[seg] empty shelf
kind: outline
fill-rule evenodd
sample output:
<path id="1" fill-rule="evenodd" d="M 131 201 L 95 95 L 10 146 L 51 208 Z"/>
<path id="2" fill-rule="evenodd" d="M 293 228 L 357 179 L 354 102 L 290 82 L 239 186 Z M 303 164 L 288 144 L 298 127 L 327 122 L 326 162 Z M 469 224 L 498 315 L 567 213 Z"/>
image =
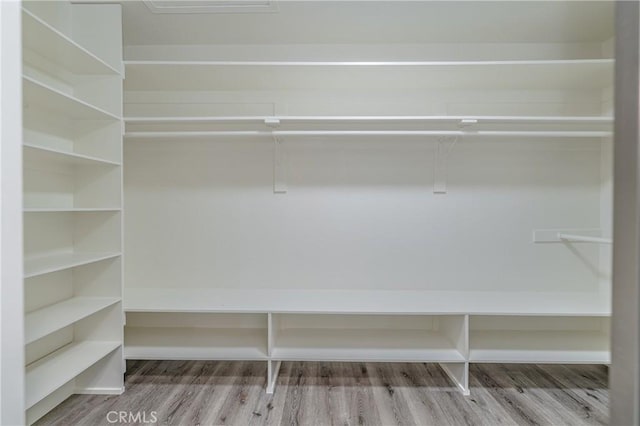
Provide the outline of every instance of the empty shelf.
<path id="1" fill-rule="evenodd" d="M 116 166 L 121 165 L 119 163 L 95 157 L 69 152 L 67 152 L 25 143 L 23 144 L 24 152 L 25 162 L 34 161 L 32 162 L 45 161 L 52 164 L 57 164 L 69 166 L 93 166 L 97 165 Z"/>
<path id="2" fill-rule="evenodd" d="M 22 210 L 26 213 L 48 213 L 71 212 L 116 212 L 122 210 L 119 208 L 66 208 L 63 207 L 59 208 L 26 208 Z"/>
<path id="3" fill-rule="evenodd" d="M 470 361 L 481 362 L 510 363 L 599 363 L 606 364 L 610 363 L 609 337 L 605 333 L 593 331 L 502 330 L 498 331 L 471 331 L 470 340 Z"/>
<path id="4" fill-rule="evenodd" d="M 25 258 L 25 278 L 27 278 L 76 267 L 96 262 L 113 258 L 120 256 L 120 253 L 77 253 L 65 253 L 33 258 Z"/>
<path id="5" fill-rule="evenodd" d="M 62 67 L 75 74 L 120 74 L 117 70 L 80 45 L 27 10 L 23 9 L 22 14 L 22 24 L 23 44 L 24 48 L 31 50 L 40 56 Z"/>
<path id="6" fill-rule="evenodd" d="M 78 321 L 102 310 L 120 301 L 120 298 L 98 297 L 75 297 L 37 310 L 27 314 L 25 320 L 25 343 L 29 344 L 47 335 L 70 325 Z"/>
<path id="7" fill-rule="evenodd" d="M 572 59 L 564 60 L 465 61 L 365 62 L 316 62 L 268 61 L 125 61 L 126 73 L 125 87 L 136 90 L 248 90 L 344 89 L 373 88 L 385 87 L 389 89 L 452 88 L 460 89 L 477 87 L 502 89 L 517 88 L 541 89 L 546 88 L 602 88 L 611 86 L 613 79 L 613 59 Z"/>
<path id="8" fill-rule="evenodd" d="M 380 329 L 330 329 L 286 329 L 279 331 L 272 355 L 273 359 L 282 360 L 369 361 L 434 362 L 464 362 L 464 357 L 449 340 L 437 332 L 420 330 Z"/>
<path id="9" fill-rule="evenodd" d="M 27 366 L 26 371 L 26 408 L 28 409 L 60 387 L 77 376 L 114 350 L 121 346 L 121 342 L 105 341 L 90 341 L 70 344 Z"/>
<path id="10" fill-rule="evenodd" d="M 167 360 L 176 359 L 231 360 L 260 360 L 268 358 L 266 346 L 267 336 L 267 329 L 234 328 L 230 329 L 218 328 L 153 327 L 125 327 L 125 359 L 163 359 Z"/>
<path id="11" fill-rule="evenodd" d="M 25 106 L 36 106 L 45 110 L 54 112 L 58 114 L 72 119 L 97 120 L 120 120 L 118 117 L 106 111 L 45 84 L 37 81 L 31 77 L 23 76 L 23 102 Z"/>

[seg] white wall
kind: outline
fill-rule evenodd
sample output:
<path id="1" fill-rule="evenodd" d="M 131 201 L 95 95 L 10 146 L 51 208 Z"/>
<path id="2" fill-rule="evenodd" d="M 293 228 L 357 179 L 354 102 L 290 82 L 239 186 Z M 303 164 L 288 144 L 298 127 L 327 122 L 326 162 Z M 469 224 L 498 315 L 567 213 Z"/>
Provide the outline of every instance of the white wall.
<path id="1" fill-rule="evenodd" d="M 232 287 L 239 288 L 476 290 L 537 291 L 596 291 L 599 283 L 599 248 L 595 245 L 532 244 L 532 229 L 600 227 L 600 141 L 537 140 L 533 141 L 503 140 L 498 141 L 462 140 L 449 158 L 448 195 L 433 195 L 434 143 L 421 140 L 326 140 L 285 142 L 288 159 L 289 192 L 285 195 L 273 195 L 272 141 L 268 140 L 188 141 L 131 141 L 125 143 L 126 283 L 128 287 Z"/>
<path id="2" fill-rule="evenodd" d="M 22 261 L 22 181 L 21 164 L 22 151 L 21 48 L 21 3 L 16 1 L 1 1 L 0 6 L 0 183 L 0 270 L 1 274 L 0 313 L 0 425 L 16 425 L 24 423 L 24 359 Z"/>

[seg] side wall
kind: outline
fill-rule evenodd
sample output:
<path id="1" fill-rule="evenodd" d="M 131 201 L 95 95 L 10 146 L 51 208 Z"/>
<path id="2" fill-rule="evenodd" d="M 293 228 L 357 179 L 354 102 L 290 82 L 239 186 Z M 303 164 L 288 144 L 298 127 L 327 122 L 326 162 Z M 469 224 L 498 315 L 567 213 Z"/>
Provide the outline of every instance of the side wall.
<path id="1" fill-rule="evenodd" d="M 1 1 L 0 7 L 0 99 L 0 246 L 0 268 L 1 274 L 0 293 L 0 424 L 7 425 L 24 424 L 24 355 L 22 261 L 22 138 L 21 59 L 21 3 L 17 1 Z"/>

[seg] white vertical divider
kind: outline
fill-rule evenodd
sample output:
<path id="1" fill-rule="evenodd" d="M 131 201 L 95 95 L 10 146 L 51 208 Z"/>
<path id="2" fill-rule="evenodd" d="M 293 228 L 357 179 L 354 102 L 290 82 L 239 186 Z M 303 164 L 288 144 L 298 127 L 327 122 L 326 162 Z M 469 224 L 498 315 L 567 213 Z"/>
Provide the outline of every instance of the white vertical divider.
<path id="1" fill-rule="evenodd" d="M 275 390 L 275 387 L 279 371 L 281 365 L 281 361 L 272 359 L 273 350 L 275 345 L 276 334 L 278 327 L 278 317 L 272 313 L 268 313 L 268 358 L 267 381 L 267 385 L 266 394 L 273 394 Z"/>
<path id="2" fill-rule="evenodd" d="M 23 255 L 22 216 L 22 148 L 21 19 L 21 1 L 1 1 L 0 6 L 0 77 L 0 270 L 1 275 L 0 284 L 0 424 L 5 425 L 25 424 L 24 403 L 24 388 L 25 384 L 24 369 L 25 356 L 24 350 Z"/>
<path id="3" fill-rule="evenodd" d="M 614 154 L 614 224 L 612 304 L 613 311 L 612 324 L 612 364 L 610 375 L 611 425 L 640 425 L 640 272 L 638 265 L 640 254 L 640 224 L 638 218 L 640 214 L 640 164 L 638 158 L 640 154 L 640 53 L 640 3 L 630 1 L 616 1 L 615 129 Z"/>
<path id="4" fill-rule="evenodd" d="M 458 363 L 440 363 L 440 365 L 448 376 L 452 379 L 463 395 L 467 396 L 470 395 L 469 384 L 469 315 L 463 315 L 461 316 L 444 316 L 439 318 L 438 326 L 444 335 L 454 344 L 456 348 L 463 356 L 466 361 Z"/>

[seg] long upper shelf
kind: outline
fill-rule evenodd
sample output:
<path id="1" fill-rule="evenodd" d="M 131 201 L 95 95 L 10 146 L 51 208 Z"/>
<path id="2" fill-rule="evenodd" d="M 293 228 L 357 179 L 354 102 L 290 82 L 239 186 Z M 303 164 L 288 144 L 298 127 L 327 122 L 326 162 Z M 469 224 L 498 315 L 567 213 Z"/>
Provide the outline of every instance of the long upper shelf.
<path id="1" fill-rule="evenodd" d="M 22 9 L 23 42 L 24 48 L 28 49 L 48 60 L 75 74 L 103 74 L 120 75 L 119 71 L 85 48 L 26 9 Z"/>
<path id="2" fill-rule="evenodd" d="M 129 138 L 197 137 L 234 136 L 376 136 L 401 135 L 408 136 L 487 136 L 491 137 L 508 136 L 537 137 L 607 137 L 611 135 L 613 118 L 600 116 L 395 116 L 247 116 L 245 117 L 126 117 L 127 131 L 125 135 Z"/>
<path id="3" fill-rule="evenodd" d="M 569 59 L 563 60 L 462 61 L 414 61 L 358 62 L 267 61 L 125 61 L 127 77 L 125 84 L 126 90 L 267 90 L 290 89 L 397 89 L 444 88 L 460 89 L 477 88 L 527 88 L 532 89 L 555 88 L 602 88 L 612 86 L 614 59 Z"/>

